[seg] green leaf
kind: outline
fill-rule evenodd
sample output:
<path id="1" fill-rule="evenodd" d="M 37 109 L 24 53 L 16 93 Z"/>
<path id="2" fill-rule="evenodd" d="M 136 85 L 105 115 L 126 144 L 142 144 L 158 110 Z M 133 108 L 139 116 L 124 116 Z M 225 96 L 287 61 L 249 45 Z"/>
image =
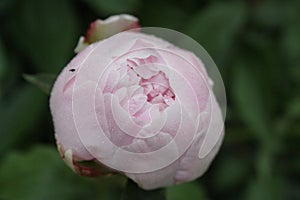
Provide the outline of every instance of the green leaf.
<path id="1" fill-rule="evenodd" d="M 57 152 L 56 148 L 48 146 L 38 146 L 25 153 L 11 153 L 4 159 L 0 168 L 0 199 L 27 200 L 70 200 L 95 199 L 108 200 L 119 199 L 121 191 L 120 185 L 107 180 L 98 180 L 89 178 L 81 177 L 71 171 L 64 163 Z"/>
<path id="2" fill-rule="evenodd" d="M 136 183 L 129 179 L 128 179 L 123 195 L 122 200 L 166 200 L 166 198 L 165 189 L 158 189 L 154 190 L 146 191 L 140 188 Z"/>
<path id="3" fill-rule="evenodd" d="M 195 182 L 188 182 L 190 183 L 185 183 L 178 185 L 170 187 L 167 190 L 167 199 L 170 200 L 181 200 L 185 199 L 194 200 L 203 200 L 208 199 L 203 189 L 200 184 L 198 184 Z"/>
<path id="4" fill-rule="evenodd" d="M 238 61 L 232 75 L 232 94 L 233 100 L 236 105 L 236 108 L 241 118 L 258 137 L 263 140 L 269 140 L 269 117 L 266 111 L 266 104 L 263 91 L 261 90 L 262 88 L 257 80 L 257 77 L 254 72 L 253 69 L 254 64 L 249 62 L 245 60 L 246 61 Z"/>
<path id="5" fill-rule="evenodd" d="M 56 75 L 50 74 L 34 74 L 36 75 L 23 74 L 24 79 L 40 88 L 42 91 L 49 95 L 50 93 L 55 80 L 56 80 Z"/>
<path id="6" fill-rule="evenodd" d="M 161 27 L 173 29 L 177 30 L 182 27 L 182 25 L 186 23 L 188 16 L 181 7 L 175 4 L 171 4 L 165 1 L 161 1 L 159 7 L 160 10 L 166 10 L 169 12 L 161 12 L 158 16 L 157 11 L 157 4 L 153 4 L 153 2 L 151 1 L 146 1 L 143 5 L 142 10 L 140 13 L 139 17 L 141 21 L 142 26 L 147 27 Z"/>
<path id="7" fill-rule="evenodd" d="M 18 1 L 12 8 L 10 13 L 7 17 L 6 23 L 10 34 L 10 42 L 18 48 L 24 55 L 30 59 L 37 72 L 58 73 L 67 62 L 73 54 L 73 50 L 75 47 L 80 33 L 78 27 L 78 19 L 70 0 L 63 1 L 57 0 L 28 0 L 26 1 Z"/>
<path id="8" fill-rule="evenodd" d="M 31 86 L 25 85 L 27 86 L 20 86 L 19 88 L 15 89 L 13 93 L 5 98 L 0 106 L 0 123 L 1 121 L 0 130 L 0 155 L 4 154 L 8 150 L 18 145 L 27 144 L 27 145 L 37 136 L 36 133 L 43 134 L 44 130 L 38 130 L 38 124 L 41 122 L 43 114 L 47 111 L 47 97 L 35 88 Z"/>
<path id="9" fill-rule="evenodd" d="M 11 6 L 17 1 L 15 0 L 1 0 L 0 3 L 0 12 L 5 13 L 5 11 L 9 10 L 10 6 Z"/>
<path id="10" fill-rule="evenodd" d="M 246 190 L 245 196 L 246 197 L 242 199 L 250 200 L 254 200 L 252 199 L 259 200 L 264 200 L 268 199 L 277 200 L 287 199 L 285 198 L 284 198 L 282 189 L 281 180 L 277 178 L 273 178 L 272 180 L 265 181 L 261 180 L 249 181 L 250 184 Z"/>
<path id="11" fill-rule="evenodd" d="M 258 6 L 255 8 L 253 16 L 256 21 L 257 24 L 260 24 L 264 26 L 280 26 L 285 24 L 283 23 L 286 23 L 288 16 L 288 5 L 286 2 L 282 1 L 263 1 L 265 2 L 260 2 Z"/>
<path id="12" fill-rule="evenodd" d="M 234 37 L 242 27 L 246 20 L 247 13 L 246 11 L 246 7 L 244 3 L 230 2 L 220 2 L 216 3 L 209 4 L 204 10 L 201 10 L 194 16 L 189 20 L 187 20 L 187 24 L 184 32 L 199 42 L 209 53 L 213 57 L 217 64 L 220 64 L 224 62 L 224 60 L 228 59 L 229 54 L 234 48 L 235 42 Z"/>
<path id="13" fill-rule="evenodd" d="M 3 90 L 4 86 L 3 87 L 3 82 L 5 75 L 7 64 L 6 57 L 3 46 L 1 39 L 0 42 L 0 102 L 1 104 L 3 94 Z"/>
<path id="14" fill-rule="evenodd" d="M 289 104 L 287 106 L 287 114 L 290 120 L 291 119 L 295 119 L 300 118 L 300 95 L 299 95 L 294 98 L 290 100 Z"/>
<path id="15" fill-rule="evenodd" d="M 72 172 L 65 167 L 55 148 L 51 147 L 47 147 L 39 146 L 41 147 L 36 147 L 27 153 L 10 153 L 5 159 L 0 169 L 0 198 L 6 199 L 23 200 L 35 200 L 41 199 L 45 200 L 60 199 L 78 199 L 84 198 L 84 195 L 88 195 L 87 191 L 81 189 L 80 184 L 76 184 L 77 180 L 83 182 L 78 178 L 72 176 Z"/>
<path id="16" fill-rule="evenodd" d="M 220 190 L 220 191 L 229 190 L 243 183 L 249 176 L 248 176 L 251 172 L 251 163 L 246 159 L 241 156 L 235 156 L 237 157 L 223 155 L 222 159 L 222 163 L 216 166 L 215 172 L 213 175 L 214 186 Z"/>
<path id="17" fill-rule="evenodd" d="M 5 71 L 7 66 L 6 55 L 4 51 L 4 49 L 1 39 L 0 41 L 0 80 L 1 81 L 3 80 Z M 0 82 L 0 84 L 2 83 Z M 0 86 L 1 88 L 1 85 Z"/>
<path id="18" fill-rule="evenodd" d="M 284 57 L 288 60 L 290 67 L 286 70 L 290 70 L 292 78 L 299 82 L 300 83 L 299 79 L 300 73 L 299 67 L 300 57 L 300 46 L 298 45 L 300 42 L 300 16 L 298 15 L 293 18 L 295 20 L 287 24 L 287 26 L 284 30 L 284 34 L 282 44 L 282 53 Z M 300 6 L 299 5 L 297 11 L 298 12 L 300 8 Z"/>
<path id="19" fill-rule="evenodd" d="M 138 0 L 108 0 L 110 1 L 104 0 L 82 0 L 85 2 L 90 6 L 92 10 L 101 15 L 105 14 L 106 15 L 116 14 L 123 13 L 129 13 L 134 11 L 139 7 L 140 1 Z"/>

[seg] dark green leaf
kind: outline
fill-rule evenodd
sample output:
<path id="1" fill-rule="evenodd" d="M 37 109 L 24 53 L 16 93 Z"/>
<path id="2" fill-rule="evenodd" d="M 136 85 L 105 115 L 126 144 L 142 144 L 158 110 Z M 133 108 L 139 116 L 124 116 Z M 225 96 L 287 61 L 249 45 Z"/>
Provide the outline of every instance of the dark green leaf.
<path id="1" fill-rule="evenodd" d="M 3 80 L 5 76 L 5 73 L 7 65 L 6 57 L 2 43 L 1 39 L 0 41 L 0 102 L 1 104 L 3 93 L 3 88 L 4 88 L 3 84 Z"/>
<path id="2" fill-rule="evenodd" d="M 33 63 L 35 68 L 40 72 L 57 73 L 67 62 L 73 54 L 73 50 L 75 47 L 79 36 L 78 25 L 78 20 L 71 3 L 69 0 L 64 1 L 56 0 L 28 0 L 26 1 L 19 1 L 14 5 L 13 10 L 8 17 L 7 23 L 10 31 L 11 31 L 11 42 L 21 50 Z"/>
<path id="3" fill-rule="evenodd" d="M 203 189 L 200 184 L 198 184 L 195 182 L 188 182 L 190 183 L 185 183 L 178 185 L 170 187 L 167 190 L 167 199 L 170 200 L 181 200 L 185 199 L 194 200 L 203 200 L 208 199 Z"/>
<path id="4" fill-rule="evenodd" d="M 250 162 L 245 158 L 228 156 L 224 155 L 223 162 L 219 165 L 216 166 L 216 169 L 214 175 L 214 184 L 218 189 L 223 191 L 231 189 L 242 184 L 251 172 L 250 169 Z"/>
<path id="5" fill-rule="evenodd" d="M 249 181 L 250 183 L 246 191 L 244 200 L 245 199 L 248 200 L 254 200 L 252 199 L 259 200 L 267 200 L 265 199 L 280 200 L 285 199 L 283 195 L 282 186 L 281 188 L 280 180 L 279 180 L 275 178 L 274 179 L 266 181 L 260 180 L 253 181 Z"/>
<path id="6" fill-rule="evenodd" d="M 99 181 L 92 179 L 78 176 L 67 167 L 62 160 L 54 147 L 44 146 L 38 146 L 26 153 L 11 153 L 3 160 L 3 164 L 0 168 L 0 199 L 27 200 L 80 200 L 85 199 L 90 200 L 94 199 L 109 200 L 120 199 L 120 185 L 107 180 Z"/>
<path id="7" fill-rule="evenodd" d="M 124 191 L 122 199 L 123 200 L 166 200 L 166 198 L 165 189 L 158 189 L 154 190 L 146 191 L 142 189 L 135 183 L 131 180 L 129 178 Z"/>
<path id="8" fill-rule="evenodd" d="M 300 62 L 300 45 L 298 45 L 300 42 L 300 15 L 297 14 L 297 15 L 293 17 L 293 20 L 289 23 L 286 24 L 286 28 L 284 30 L 284 35 L 282 39 L 282 51 L 281 51 L 283 55 L 288 62 L 289 66 L 289 67 L 285 69 L 288 70 L 292 79 L 299 84 L 300 84 L 300 78 L 299 80 L 300 72 L 299 64 Z M 298 6 L 297 9 L 297 13 L 299 12 L 300 6 Z"/>
<path id="9" fill-rule="evenodd" d="M 5 71 L 7 66 L 6 56 L 5 54 L 3 45 L 1 39 L 0 41 L 0 80 L 1 81 L 3 80 Z M 2 83 L 0 82 L 0 84 Z M 1 89 L 1 85 L 0 86 Z"/>
<path id="10" fill-rule="evenodd" d="M 11 148 L 19 144 L 30 142 L 38 131 L 37 129 L 40 122 L 44 112 L 46 112 L 48 106 L 47 103 L 47 97 L 42 93 L 35 88 L 31 86 L 25 85 L 27 86 L 22 86 L 14 91 L 11 96 L 6 97 L 3 102 L 0 106 L 0 123 L 1 121 L 0 130 L 0 153 L 1 155 Z M 40 134 L 43 134 L 44 130 L 40 130 Z"/>
<path id="11" fill-rule="evenodd" d="M 278 26 L 285 25 L 283 24 L 287 21 L 288 15 L 288 5 L 286 2 L 282 1 L 275 2 L 273 1 L 267 1 L 263 2 L 260 2 L 258 6 L 256 8 L 254 12 L 253 16 L 257 23 L 266 26 Z"/>
<path id="12" fill-rule="evenodd" d="M 47 94 L 50 94 L 51 90 L 55 80 L 56 80 L 56 75 L 50 74 L 34 74 L 36 75 L 23 74 L 24 79 L 40 88 L 41 90 Z"/>
<path id="13" fill-rule="evenodd" d="M 15 0 L 1 0 L 0 3 L 0 11 L 3 12 L 8 11 L 10 7 L 11 6 L 17 1 Z"/>
<path id="14" fill-rule="evenodd" d="M 266 104 L 263 91 L 261 91 L 261 87 L 256 79 L 255 74 L 252 69 L 251 63 L 238 62 L 234 70 L 233 74 L 232 87 L 232 91 L 233 99 L 237 107 L 236 107 L 239 114 L 244 121 L 255 134 L 262 139 L 268 139 L 269 123 L 268 115 L 266 112 Z"/>
<path id="15" fill-rule="evenodd" d="M 140 15 L 140 18 L 142 26 L 147 27 L 160 27 L 173 29 L 177 30 L 183 26 L 185 24 L 188 17 L 187 13 L 185 13 L 182 9 L 182 8 L 177 5 L 173 4 L 169 4 L 169 3 L 165 1 L 161 1 L 160 4 L 160 10 L 166 10 L 169 12 L 161 12 L 158 16 L 157 11 L 157 6 L 155 3 L 154 5 L 152 1 L 146 1 L 143 6 L 142 11 Z"/>
<path id="16" fill-rule="evenodd" d="M 292 99 L 288 105 L 287 109 L 287 113 L 288 117 L 294 119 L 298 119 L 296 118 L 300 119 L 300 96 L 298 96 L 293 99 Z"/>
<path id="17" fill-rule="evenodd" d="M 236 44 L 234 37 L 242 27 L 245 22 L 246 18 L 246 8 L 243 3 L 229 2 L 219 2 L 211 4 L 204 10 L 200 10 L 197 14 L 187 21 L 187 25 L 185 31 L 187 34 L 197 40 L 208 52 L 216 61 L 217 65 L 218 64 L 222 63 L 228 56 L 230 52 Z"/>
<path id="18" fill-rule="evenodd" d="M 140 3 L 140 1 L 138 0 L 108 0 L 110 1 L 104 0 L 82 0 L 85 1 L 91 8 L 92 9 L 99 14 L 103 14 L 107 15 L 110 14 L 128 13 L 132 12 L 136 10 Z"/>

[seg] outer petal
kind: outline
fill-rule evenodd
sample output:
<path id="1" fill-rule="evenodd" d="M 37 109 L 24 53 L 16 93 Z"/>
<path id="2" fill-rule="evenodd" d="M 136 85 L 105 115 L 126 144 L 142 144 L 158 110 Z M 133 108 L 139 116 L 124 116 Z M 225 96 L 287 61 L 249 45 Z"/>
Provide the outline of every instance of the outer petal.
<path id="1" fill-rule="evenodd" d="M 55 83 L 51 93 L 50 102 L 50 108 L 53 118 L 55 133 L 58 141 L 60 141 L 63 150 L 71 149 L 76 160 L 89 160 L 93 158 L 86 149 L 82 143 L 77 133 L 72 113 L 72 92 L 75 78 L 78 70 L 82 64 L 85 58 L 92 52 L 94 47 L 91 46 L 79 54 L 66 66 L 58 77 Z"/>
<path id="2" fill-rule="evenodd" d="M 86 33 L 85 37 L 80 37 L 79 41 L 75 50 L 76 53 L 80 52 L 90 44 L 104 39 L 109 37 L 113 35 L 126 30 L 135 29 L 140 27 L 137 18 L 133 16 L 126 14 L 123 14 L 119 15 L 115 15 L 108 18 L 104 20 L 98 19 L 91 23 L 89 28 Z"/>
<path id="3" fill-rule="evenodd" d="M 221 111 L 213 95 L 212 98 L 212 107 L 207 107 L 206 111 L 202 114 L 201 119 L 202 123 L 208 124 L 211 126 L 202 126 L 202 133 L 197 136 L 194 141 L 190 149 L 181 157 L 179 162 L 179 166 L 176 172 L 175 179 L 176 183 L 187 182 L 195 179 L 201 176 L 208 168 L 213 159 L 217 153 L 220 147 L 223 140 L 224 134 L 224 124 L 222 116 Z M 205 155 L 201 151 L 205 150 Z M 210 113 L 211 110 L 215 113 Z"/>

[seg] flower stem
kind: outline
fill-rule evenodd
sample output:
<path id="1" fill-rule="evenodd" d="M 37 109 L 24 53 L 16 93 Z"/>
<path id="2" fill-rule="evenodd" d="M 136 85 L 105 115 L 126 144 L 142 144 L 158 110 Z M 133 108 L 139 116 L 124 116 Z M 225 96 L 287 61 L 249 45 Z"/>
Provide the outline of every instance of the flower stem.
<path id="1" fill-rule="evenodd" d="M 122 196 L 122 200 L 166 200 L 166 190 L 164 189 L 159 189 L 151 190 L 147 191 L 140 188 L 136 183 L 129 179 L 128 179 L 127 183 L 124 189 L 123 195 Z"/>

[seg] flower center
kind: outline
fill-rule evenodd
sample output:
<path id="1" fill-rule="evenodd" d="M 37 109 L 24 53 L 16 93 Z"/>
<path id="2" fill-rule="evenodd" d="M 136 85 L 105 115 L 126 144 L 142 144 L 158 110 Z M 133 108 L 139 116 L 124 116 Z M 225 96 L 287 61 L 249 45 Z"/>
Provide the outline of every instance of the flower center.
<path id="1" fill-rule="evenodd" d="M 139 83 L 140 86 L 144 88 L 144 93 L 147 97 L 147 102 L 151 103 L 152 104 L 159 104 L 160 111 L 162 111 L 168 106 L 173 104 L 175 99 L 175 95 L 171 87 L 170 86 L 169 81 L 164 72 L 160 71 L 157 74 L 147 79 L 142 78 Z"/>

